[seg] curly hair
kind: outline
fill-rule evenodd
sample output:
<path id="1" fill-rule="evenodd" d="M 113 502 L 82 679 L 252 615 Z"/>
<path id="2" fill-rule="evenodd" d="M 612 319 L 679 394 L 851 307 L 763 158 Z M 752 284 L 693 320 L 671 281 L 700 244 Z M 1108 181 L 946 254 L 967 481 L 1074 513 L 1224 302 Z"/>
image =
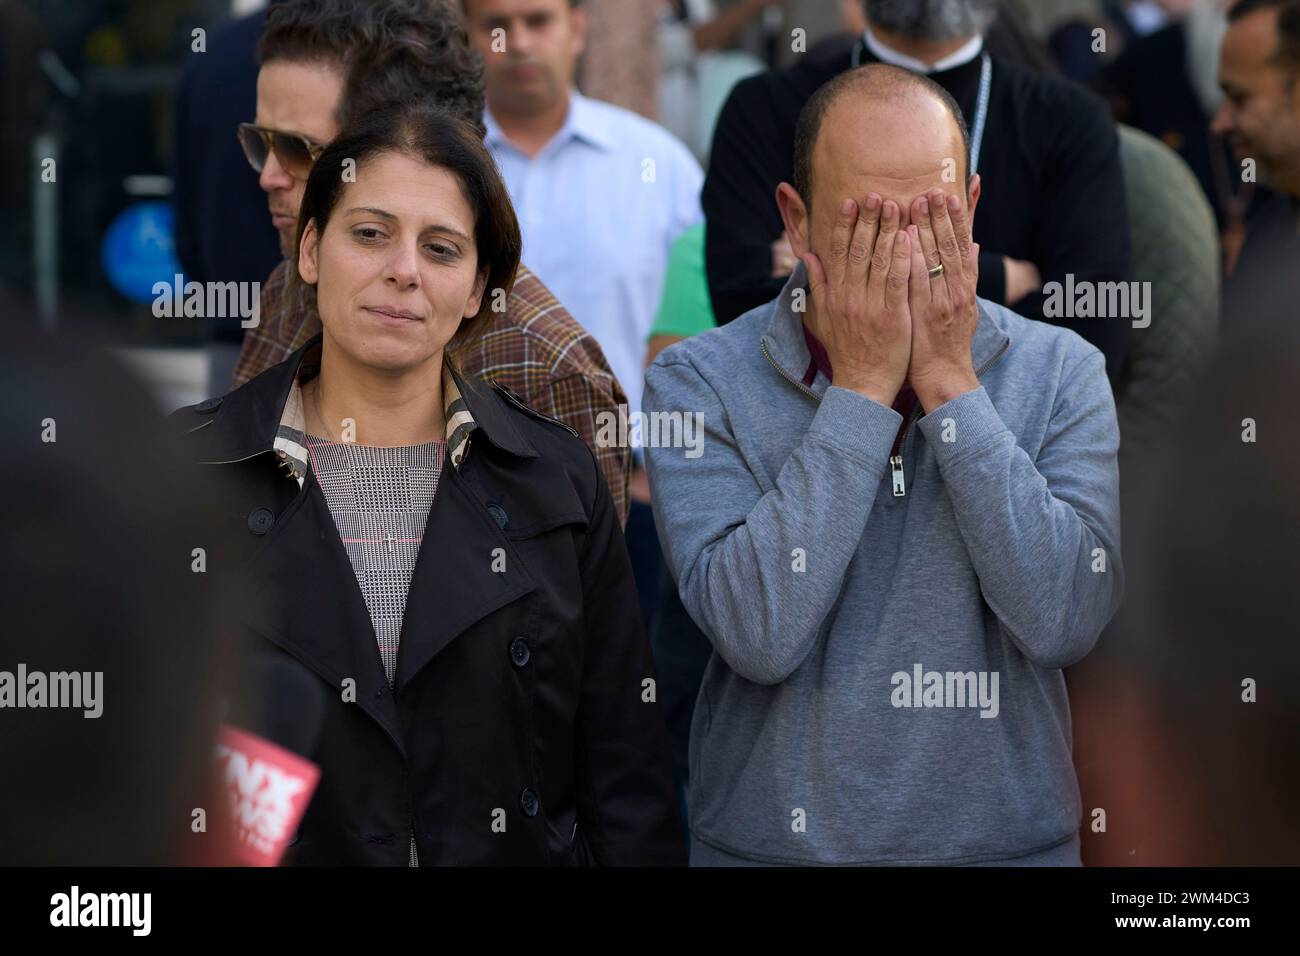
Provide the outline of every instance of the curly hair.
<path id="1" fill-rule="evenodd" d="M 343 129 L 370 113 L 398 103 L 426 102 L 462 118 L 484 136 L 484 72 L 481 57 L 470 48 L 460 12 L 449 0 L 288 0 L 270 7 L 257 50 L 259 64 L 274 60 L 341 63 L 347 76 L 336 119 Z"/>

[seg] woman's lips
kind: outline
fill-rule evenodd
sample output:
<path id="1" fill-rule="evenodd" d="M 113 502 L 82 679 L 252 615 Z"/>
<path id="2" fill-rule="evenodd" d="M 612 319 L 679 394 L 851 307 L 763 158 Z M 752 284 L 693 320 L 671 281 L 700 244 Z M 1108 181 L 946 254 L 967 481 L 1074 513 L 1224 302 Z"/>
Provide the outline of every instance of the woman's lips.
<path id="1" fill-rule="evenodd" d="M 408 312 L 380 307 L 362 307 L 367 311 L 380 317 L 394 321 L 400 322 L 421 321 L 420 317 Z"/>

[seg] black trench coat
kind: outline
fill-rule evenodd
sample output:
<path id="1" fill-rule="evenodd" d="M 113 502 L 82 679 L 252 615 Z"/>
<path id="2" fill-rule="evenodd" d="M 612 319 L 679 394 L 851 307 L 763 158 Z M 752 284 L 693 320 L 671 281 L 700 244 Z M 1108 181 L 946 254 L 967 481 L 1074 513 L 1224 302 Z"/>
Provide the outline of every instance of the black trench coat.
<path id="1" fill-rule="evenodd" d="M 310 470 L 302 486 L 279 465 L 271 445 L 294 376 L 313 340 L 285 361 L 230 394 L 180 410 L 171 416 L 185 451 L 234 501 L 213 517 L 208 567 L 236 567 L 238 631 L 258 651 L 289 655 L 319 679 L 327 693 L 323 731 L 315 754 L 322 778 L 284 863 L 407 865 L 413 831 L 421 864 L 684 864 L 683 832 L 671 781 L 668 743 L 660 706 L 647 688 L 655 674 L 620 525 L 594 455 L 575 433 L 523 406 L 513 395 L 475 379 L 456 379 L 478 427 L 460 469 L 445 462 L 411 581 L 401 634 L 394 689 L 389 689 L 367 608 L 327 504 Z M 355 679 L 355 702 L 344 701 L 345 679 Z M 505 554 L 505 571 L 493 570 L 493 558 Z"/>

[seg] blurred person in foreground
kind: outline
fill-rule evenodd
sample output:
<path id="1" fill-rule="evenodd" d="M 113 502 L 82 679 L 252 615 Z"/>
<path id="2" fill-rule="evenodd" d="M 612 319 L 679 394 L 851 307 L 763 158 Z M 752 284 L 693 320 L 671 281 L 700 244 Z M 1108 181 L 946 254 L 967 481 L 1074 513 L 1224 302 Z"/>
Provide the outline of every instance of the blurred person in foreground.
<path id="1" fill-rule="evenodd" d="M 1300 0 L 1240 0 L 1228 10 L 1229 25 L 1220 54 L 1219 81 L 1225 97 L 1213 121 L 1213 130 L 1232 139 L 1243 177 L 1247 166 L 1256 170 L 1261 181 L 1276 193 L 1251 216 L 1236 264 L 1225 282 L 1222 326 L 1225 337 L 1260 329 L 1281 332 L 1295 324 L 1297 303 L 1300 299 Z"/>
<path id="2" fill-rule="evenodd" d="M 324 149 L 308 177 L 299 216 L 297 272 L 315 291 L 323 331 L 270 370 L 226 396 L 173 414 L 193 460 L 211 465 L 239 504 L 214 522 L 214 561 L 240 568 L 245 631 L 309 670 L 328 692 L 324 732 L 315 759 L 322 777 L 286 861 L 298 865 L 580 864 L 672 864 L 684 859 L 661 709 L 644 691 L 655 676 L 617 515 L 593 453 L 573 432 L 458 369 L 454 357 L 490 323 L 489 290 L 511 288 L 522 242 L 507 192 L 475 126 L 418 102 L 367 116 Z"/>
<path id="3" fill-rule="evenodd" d="M 0 633 L 0 762 L 6 781 L 0 789 L 0 866 L 155 866 L 229 858 L 208 833 L 193 832 L 197 807 L 215 824 L 213 749 L 221 708 L 217 693 L 236 661 L 226 615 L 233 604 L 203 557 L 213 543 L 192 506 L 197 497 L 221 508 L 221 491 L 162 433 L 162 419 L 144 387 L 100 344 L 37 333 L 34 308 L 6 304 L 5 315 L 30 317 L 13 325 L 0 358 L 0 435 L 7 453 L 0 508 L 5 530 L 0 592 L 5 618 Z"/>
<path id="4" fill-rule="evenodd" d="M 1300 866 L 1300 642 L 1300 552 L 1295 548 L 1300 521 L 1300 425 L 1293 411 L 1294 384 L 1300 373 L 1300 333 L 1295 325 L 1254 328 L 1231 340 L 1201 378 L 1202 385 L 1171 438 L 1172 449 L 1142 477 L 1131 519 L 1126 515 L 1126 554 L 1131 586 L 1124 639 L 1108 646 L 1098 678 L 1070 691 L 1096 697 L 1078 700 L 1105 746 L 1093 770 L 1096 805 L 1087 808 L 1089 863 L 1100 865 L 1163 866 Z"/>
<path id="5" fill-rule="evenodd" d="M 800 263 L 778 298 L 729 324 L 666 348 L 647 373 L 647 406 L 653 413 L 703 417 L 702 455 L 660 446 L 648 450 L 650 478 L 666 557 L 688 611 L 714 644 L 691 729 L 689 802 L 693 865 L 881 863 L 1079 865 L 1082 808 L 1071 756 L 1070 712 L 1062 670 L 1087 655 L 1122 597 L 1116 415 L 1101 353 L 1073 332 L 1026 319 L 976 296 L 979 257 L 969 229 L 983 186 L 963 162 L 956 184 L 943 178 L 944 157 L 968 155 L 961 111 L 942 87 L 916 73 L 878 64 L 842 74 L 819 90 L 800 114 L 792 183 L 781 183 L 775 199 Z"/>
<path id="6" fill-rule="evenodd" d="M 484 92 L 482 63 L 469 47 L 459 13 L 447 0 L 375 0 L 362 4 L 341 0 L 286 0 L 270 9 L 258 49 L 257 111 L 254 123 L 239 127 L 247 161 L 258 171 L 285 258 L 263 285 L 259 326 L 246 331 L 234 381 L 239 386 L 284 359 L 322 329 L 313 286 L 300 282 L 291 265 L 304 186 L 315 158 L 346 124 L 388 104 L 423 102 L 451 111 L 482 131 Z M 458 358 L 466 372 L 502 384 L 527 405 L 574 428 L 597 455 L 621 520 L 626 520 L 630 450 L 596 440 L 602 416 L 614 416 L 627 400 L 597 341 L 580 327 L 533 272 L 522 265 L 512 290 L 489 290 L 489 325 Z"/>
<path id="7" fill-rule="evenodd" d="M 1001 5 L 995 0 L 863 0 L 868 27 L 847 52 L 828 59 L 802 58 L 795 66 L 743 80 L 731 93 L 719 118 L 703 192 L 708 276 L 717 320 L 721 325 L 776 296 L 794 265 L 789 238 L 770 198 L 780 182 L 790 180 L 796 120 L 804 104 L 825 82 L 859 65 L 882 61 L 929 77 L 954 97 L 973 133 L 969 166 L 982 177 L 987 195 L 975 232 L 981 247 L 979 295 L 1026 315 L 1074 330 L 1104 352 L 1112 378 L 1122 366 L 1129 322 L 1118 316 L 1089 316 L 1047 305 L 1046 283 L 1088 285 L 1129 279 L 1131 241 L 1116 130 L 1104 101 L 1075 84 L 1002 58 L 985 39 Z M 951 181 L 957 157 L 948 157 Z"/>

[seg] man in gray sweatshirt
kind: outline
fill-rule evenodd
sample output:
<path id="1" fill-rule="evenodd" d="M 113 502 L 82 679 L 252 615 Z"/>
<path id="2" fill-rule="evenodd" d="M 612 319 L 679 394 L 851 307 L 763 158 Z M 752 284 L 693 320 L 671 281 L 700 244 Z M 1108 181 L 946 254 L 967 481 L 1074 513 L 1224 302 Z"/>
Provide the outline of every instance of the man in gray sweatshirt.
<path id="1" fill-rule="evenodd" d="M 1101 353 L 1072 331 L 1028 320 L 975 295 L 978 250 L 969 235 L 980 191 L 959 109 L 939 86 L 916 74 L 875 64 L 842 75 L 818 90 L 798 121 L 794 184 L 781 183 L 776 196 L 799 266 L 776 301 L 663 352 L 647 373 L 648 465 L 660 538 L 686 607 L 714 645 L 692 723 L 689 798 L 693 864 L 1078 864 L 1082 808 L 1071 760 L 1070 714 L 1062 669 L 1087 655 L 1121 598 L 1116 412 Z M 703 430 L 684 450 L 672 426 L 696 424 Z"/>

